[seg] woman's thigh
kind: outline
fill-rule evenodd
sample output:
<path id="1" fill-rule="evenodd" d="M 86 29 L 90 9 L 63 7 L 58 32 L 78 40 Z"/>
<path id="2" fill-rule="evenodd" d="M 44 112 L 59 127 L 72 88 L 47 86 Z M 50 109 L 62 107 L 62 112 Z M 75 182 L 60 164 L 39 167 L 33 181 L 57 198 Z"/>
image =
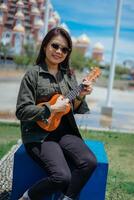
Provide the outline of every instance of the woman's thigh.
<path id="1" fill-rule="evenodd" d="M 88 162 L 89 164 L 92 163 L 96 163 L 96 158 L 94 154 L 85 143 L 82 139 L 77 136 L 73 135 L 67 135 L 63 136 L 59 142 L 59 144 L 69 159 L 71 159 L 76 166 L 78 166 L 84 163 L 84 162 Z"/>
<path id="2" fill-rule="evenodd" d="M 37 144 L 33 143 L 35 144 L 26 145 L 26 149 L 27 151 L 34 160 L 42 167 L 46 170 L 49 175 L 54 174 L 52 173 L 61 172 L 62 174 L 62 169 L 68 171 L 69 171 L 69 167 L 68 166 L 62 150 L 59 144 L 53 141 L 44 141 L 43 143 Z"/>

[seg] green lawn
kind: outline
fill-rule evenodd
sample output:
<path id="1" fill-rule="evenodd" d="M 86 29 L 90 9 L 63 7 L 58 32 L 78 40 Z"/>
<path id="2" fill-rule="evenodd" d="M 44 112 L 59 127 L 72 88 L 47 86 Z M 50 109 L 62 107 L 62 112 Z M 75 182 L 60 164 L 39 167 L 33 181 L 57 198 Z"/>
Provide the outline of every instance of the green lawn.
<path id="1" fill-rule="evenodd" d="M 16 144 L 17 141 L 20 137 L 20 129 L 18 124 L 14 123 L 13 124 L 11 123 L 12 124 L 8 123 L 4 123 L 0 122 L 0 159 L 2 158 L 4 154 L 6 154 L 13 145 Z"/>
<path id="2" fill-rule="evenodd" d="M 108 156 L 109 163 L 109 167 L 108 182 L 107 187 L 106 200 L 134 200 L 134 156 L 133 158 L 134 152 L 134 134 L 121 133 L 96 131 L 82 131 L 82 134 L 84 138 L 88 138 L 92 140 L 96 140 L 103 141 L 105 146 L 106 151 Z"/>
<path id="3" fill-rule="evenodd" d="M 91 131 L 81 131 L 83 138 L 87 138 L 91 140 L 98 140 L 103 142 L 105 146 L 106 151 L 108 155 L 109 165 L 109 169 L 108 180 L 107 185 L 106 200 L 134 200 L 134 161 L 133 157 L 134 149 L 134 134 L 121 133 L 96 131 L 89 130 Z M 19 125 L 17 124 L 12 124 L 0 123 L 0 158 L 10 149 L 12 145 L 16 143 L 16 142 L 20 137 L 20 132 Z"/>

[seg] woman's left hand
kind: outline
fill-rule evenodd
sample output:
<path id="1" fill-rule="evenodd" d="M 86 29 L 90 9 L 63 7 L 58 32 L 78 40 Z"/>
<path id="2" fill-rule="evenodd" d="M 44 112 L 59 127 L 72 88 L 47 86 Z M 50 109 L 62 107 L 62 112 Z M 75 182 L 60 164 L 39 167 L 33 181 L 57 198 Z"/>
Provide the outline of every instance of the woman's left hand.
<path id="1" fill-rule="evenodd" d="M 86 79 L 83 79 L 82 83 L 84 86 L 83 90 L 80 92 L 79 96 L 82 96 L 80 97 L 87 95 L 91 93 L 92 91 L 93 90 L 91 81 L 89 81 L 89 80 L 85 78 Z"/>

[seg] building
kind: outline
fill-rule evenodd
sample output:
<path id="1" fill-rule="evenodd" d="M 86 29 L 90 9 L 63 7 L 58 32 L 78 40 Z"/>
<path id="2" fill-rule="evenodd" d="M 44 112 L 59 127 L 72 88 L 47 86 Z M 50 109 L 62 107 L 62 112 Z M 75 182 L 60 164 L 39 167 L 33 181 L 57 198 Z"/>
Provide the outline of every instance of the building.
<path id="1" fill-rule="evenodd" d="M 44 31 L 45 13 L 46 1 L 44 0 L 4 0 L 0 5 L 0 42 L 6 45 L 10 44 L 10 53 L 16 54 L 20 54 L 22 51 L 23 44 L 27 44 L 28 43 L 33 42 L 36 44 L 40 43 L 44 35 Z M 55 11 L 54 11 L 53 7 L 50 3 L 49 6 L 49 16 L 48 29 L 50 29 L 60 24 L 60 18 L 59 14 Z"/>
<path id="2" fill-rule="evenodd" d="M 80 36 L 76 38 L 77 37 L 72 37 L 73 47 L 74 49 L 78 49 L 77 50 L 85 55 L 88 50 L 90 46 L 90 38 L 85 34 L 84 34 L 80 35 Z"/>
<path id="3" fill-rule="evenodd" d="M 12 55 L 21 54 L 23 51 L 23 46 L 26 44 L 31 44 L 35 46 L 35 48 L 40 44 L 45 34 L 45 28 L 46 0 L 3 0 L 3 3 L 0 4 L 0 43 L 8 47 L 8 56 L 12 58 L 14 56 Z M 85 55 L 89 49 L 90 45 L 90 38 L 85 34 L 83 34 L 78 37 L 72 37 L 73 44 L 73 48 L 76 49 L 81 52 Z M 48 30 L 56 26 L 61 26 L 67 30 L 70 34 L 70 31 L 66 24 L 64 23 L 61 24 L 61 19 L 57 11 L 55 11 L 51 3 L 49 3 L 49 11 Z M 98 53 L 97 53 L 94 48 L 93 58 L 97 58 L 98 60 L 102 56 L 102 52 L 100 49 Z M 0 51 L 0 55 L 2 55 L 1 53 Z"/>
<path id="4" fill-rule="evenodd" d="M 99 42 L 97 42 L 93 47 L 92 54 L 92 58 L 97 61 L 100 62 L 104 60 L 104 46 Z"/>

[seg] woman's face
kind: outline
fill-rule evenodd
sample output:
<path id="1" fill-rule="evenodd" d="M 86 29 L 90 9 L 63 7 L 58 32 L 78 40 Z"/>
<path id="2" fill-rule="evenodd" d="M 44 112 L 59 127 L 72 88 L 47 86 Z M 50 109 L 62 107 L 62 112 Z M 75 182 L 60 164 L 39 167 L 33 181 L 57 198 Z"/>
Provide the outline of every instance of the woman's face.
<path id="1" fill-rule="evenodd" d="M 62 62 L 63 62 L 67 55 L 68 55 L 69 51 L 69 50 L 68 46 L 67 41 L 63 36 L 59 35 L 54 37 L 53 37 L 46 47 L 44 49 L 46 56 L 45 60 L 46 62 L 47 63 L 55 65 L 57 65 Z"/>

